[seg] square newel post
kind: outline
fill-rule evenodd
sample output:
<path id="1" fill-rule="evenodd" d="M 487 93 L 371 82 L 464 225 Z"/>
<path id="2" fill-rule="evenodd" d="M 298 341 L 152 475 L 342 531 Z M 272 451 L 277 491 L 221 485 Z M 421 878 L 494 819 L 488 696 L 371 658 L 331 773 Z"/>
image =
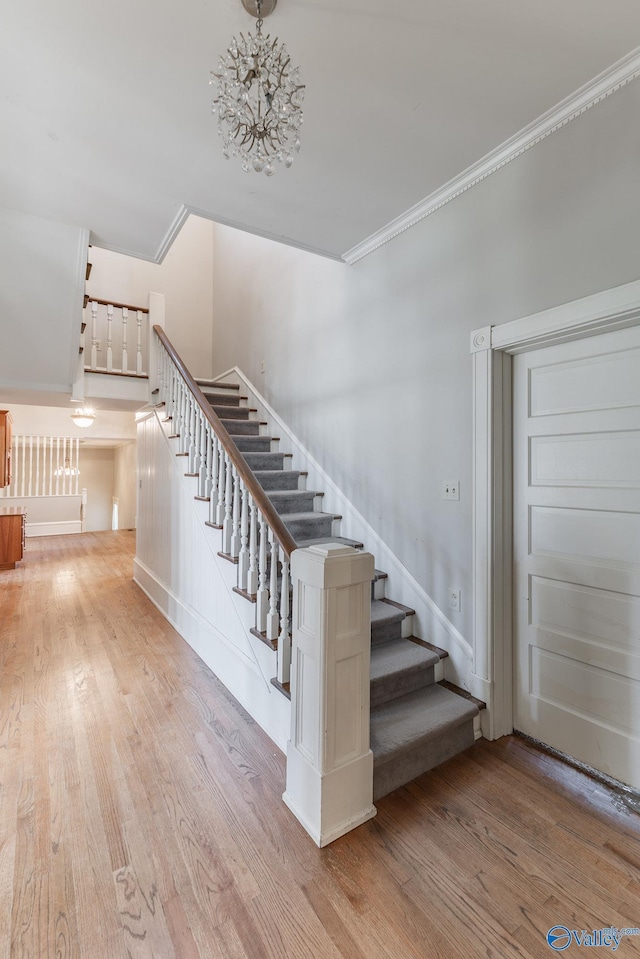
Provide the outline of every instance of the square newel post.
<path id="1" fill-rule="evenodd" d="M 291 737 L 288 745 L 285 802 L 317 844 L 324 846 L 374 816 L 376 812 L 373 802 L 373 756 L 369 747 L 370 672 L 370 608 L 374 561 L 371 555 L 340 544 L 329 543 L 296 550 L 290 555 L 293 590 L 293 625 L 291 679 Z"/>

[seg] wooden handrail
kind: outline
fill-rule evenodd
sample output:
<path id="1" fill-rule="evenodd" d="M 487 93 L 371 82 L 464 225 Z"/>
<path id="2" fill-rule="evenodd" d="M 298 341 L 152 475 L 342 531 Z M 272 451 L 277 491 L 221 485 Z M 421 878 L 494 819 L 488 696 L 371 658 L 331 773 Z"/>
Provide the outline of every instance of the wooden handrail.
<path id="1" fill-rule="evenodd" d="M 191 375 L 162 328 L 156 324 L 153 329 L 189 388 L 212 428 L 218 437 L 250 494 L 254 503 L 273 532 L 276 539 L 288 558 L 297 547 L 295 541 L 269 498 L 254 476 L 232 438 L 211 406 L 200 388 Z"/>
<path id="2" fill-rule="evenodd" d="M 94 302 L 101 305 L 108 306 L 112 306 L 119 309 L 126 309 L 133 312 L 149 313 L 148 307 L 141 307 L 123 303 L 116 302 L 115 300 L 105 300 L 85 294 L 84 299 L 84 307 L 86 308 L 89 302 Z"/>

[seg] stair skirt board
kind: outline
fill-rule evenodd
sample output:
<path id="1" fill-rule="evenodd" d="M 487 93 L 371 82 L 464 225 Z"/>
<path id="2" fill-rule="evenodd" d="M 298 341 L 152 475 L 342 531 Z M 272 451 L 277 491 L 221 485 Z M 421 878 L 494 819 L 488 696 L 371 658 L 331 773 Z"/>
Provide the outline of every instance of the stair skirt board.
<path id="1" fill-rule="evenodd" d="M 374 799 L 380 798 L 472 745 L 475 740 L 474 728 L 479 711 L 474 703 L 436 684 L 441 676 L 441 654 L 418 641 L 411 642 L 413 610 L 384 597 L 386 574 L 376 570 L 371 599 L 371 747 L 374 757 Z M 263 487 L 299 547 L 335 540 L 339 516 L 317 510 L 322 492 L 298 489 L 302 472 L 285 468 L 291 465 L 291 454 L 272 451 L 273 438 L 260 434 L 259 412 L 239 405 L 241 399 L 236 395 L 224 399 L 209 397 L 241 453 Z M 347 540 L 352 546 L 363 544 Z M 246 419 L 232 419 L 237 415 Z"/>

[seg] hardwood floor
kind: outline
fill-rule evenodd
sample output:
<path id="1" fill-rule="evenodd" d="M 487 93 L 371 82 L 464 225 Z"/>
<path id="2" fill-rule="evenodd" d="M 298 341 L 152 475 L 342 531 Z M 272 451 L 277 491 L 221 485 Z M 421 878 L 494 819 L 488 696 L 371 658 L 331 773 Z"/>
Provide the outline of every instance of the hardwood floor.
<path id="1" fill-rule="evenodd" d="M 377 803 L 379 816 L 324 850 L 318 850 L 283 804 L 284 757 L 131 582 L 134 534 L 124 532 L 32 539 L 20 568 L 0 574 L 0 959 L 84 958 L 89 959 L 260 959 L 273 956 L 300 959 L 451 959 L 465 957 L 550 957 L 546 931 L 559 923 L 577 931 L 640 926 L 640 817 L 621 796 L 516 738 L 485 742 Z M 626 936 L 615 954 L 640 957 L 640 936 Z M 564 955 L 585 951 L 574 942 Z"/>

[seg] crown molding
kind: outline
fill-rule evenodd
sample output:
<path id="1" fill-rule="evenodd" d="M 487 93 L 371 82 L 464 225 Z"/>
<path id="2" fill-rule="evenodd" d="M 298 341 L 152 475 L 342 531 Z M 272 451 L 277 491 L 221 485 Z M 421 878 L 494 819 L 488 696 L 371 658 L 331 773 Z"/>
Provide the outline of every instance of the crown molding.
<path id="1" fill-rule="evenodd" d="M 424 219 L 581 115 L 612 94 L 640 76 L 640 47 L 638 47 L 552 108 L 536 120 L 437 190 L 345 253 L 342 259 L 351 266 Z"/>

